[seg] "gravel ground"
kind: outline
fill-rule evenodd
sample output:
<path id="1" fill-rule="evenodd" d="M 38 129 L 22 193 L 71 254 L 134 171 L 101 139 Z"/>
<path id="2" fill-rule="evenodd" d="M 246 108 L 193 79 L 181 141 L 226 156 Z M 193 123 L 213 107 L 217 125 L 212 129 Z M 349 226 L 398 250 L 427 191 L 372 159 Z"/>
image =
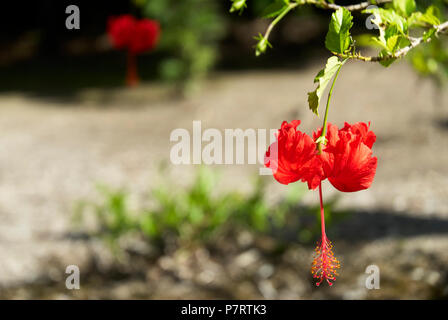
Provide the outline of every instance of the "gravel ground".
<path id="1" fill-rule="evenodd" d="M 187 100 L 177 100 L 169 97 L 165 89 L 155 85 L 147 85 L 131 90 L 85 90 L 68 98 L 32 95 L 11 92 L 0 95 L 0 220 L 0 287 L 6 288 L 35 282 L 44 275 L 52 277 L 47 262 L 57 260 L 62 264 L 82 264 L 89 260 L 90 248 L 81 242 L 63 237 L 72 227 L 71 218 L 76 200 L 94 195 L 95 183 L 100 182 L 115 186 L 125 186 L 137 193 L 142 193 L 162 178 L 157 173 L 160 162 L 169 159 L 171 130 L 178 128 L 192 129 L 192 120 L 202 120 L 202 128 L 278 128 L 282 120 L 302 119 L 302 129 L 309 133 L 320 125 L 321 120 L 315 118 L 306 106 L 306 92 L 313 88 L 312 79 L 324 62 L 320 61 L 300 70 L 233 73 L 215 74 L 201 93 Z M 336 85 L 329 120 L 340 126 L 345 122 L 369 121 L 378 138 L 373 150 L 379 160 L 375 182 L 369 190 L 340 196 L 339 205 L 367 212 L 371 215 L 364 223 L 360 212 L 348 232 L 355 242 L 357 233 L 365 241 L 355 255 L 348 250 L 342 254 L 346 261 L 352 261 L 354 270 L 361 270 L 368 261 L 383 261 L 389 277 L 394 277 L 394 267 L 410 264 L 407 279 L 426 279 L 434 271 L 431 282 L 438 282 L 446 271 L 448 244 L 448 95 L 446 90 L 436 88 L 431 81 L 418 78 L 406 64 L 400 63 L 387 69 L 374 65 L 353 62 L 345 66 Z M 352 279 L 331 294 L 298 289 L 289 293 L 262 293 L 270 291 L 268 282 L 252 296 L 280 298 L 315 297 L 376 298 L 358 289 L 356 280 Z M 218 165 L 223 178 L 220 188 L 247 190 L 250 186 L 250 178 L 258 173 L 259 165 Z M 194 172 L 194 166 L 169 166 L 171 175 L 180 186 L 188 184 Z M 269 187 L 269 196 L 274 202 L 287 188 L 272 181 Z M 409 256 L 424 252 L 425 262 L 412 264 L 406 250 L 414 252 Z M 397 291 L 385 288 L 384 296 L 397 297 Z M 317 194 L 309 192 L 305 202 L 315 202 Z M 327 183 L 324 187 L 325 197 L 335 193 Z M 200 297 L 201 293 L 196 289 L 189 297 Z M 54 270 L 56 279 L 61 270 Z M 380 216 L 384 224 L 376 222 Z M 151 297 L 161 297 L 156 292 Z"/>

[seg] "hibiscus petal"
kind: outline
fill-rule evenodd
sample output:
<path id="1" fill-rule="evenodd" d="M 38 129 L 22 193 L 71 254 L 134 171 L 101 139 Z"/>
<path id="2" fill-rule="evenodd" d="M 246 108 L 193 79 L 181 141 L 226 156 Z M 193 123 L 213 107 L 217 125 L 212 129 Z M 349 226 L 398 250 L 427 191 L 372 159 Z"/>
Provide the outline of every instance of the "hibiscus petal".
<path id="1" fill-rule="evenodd" d="M 371 149 L 376 140 L 376 136 L 373 131 L 369 131 L 370 123 L 370 122 L 367 124 L 363 122 L 359 122 L 352 125 L 351 125 L 346 122 L 344 128 L 341 129 L 341 131 L 351 132 L 352 133 L 358 135 L 362 137 L 362 142 Z"/>
<path id="2" fill-rule="evenodd" d="M 277 181 L 283 184 L 287 184 L 298 181 L 307 182 L 310 189 L 316 189 L 323 177 L 322 163 L 316 152 L 316 144 L 310 136 L 296 129 L 300 122 L 299 120 L 294 120 L 289 123 L 283 122 L 277 136 L 277 141 L 270 146 L 265 157 L 265 165 L 273 171 L 274 177 Z"/>
<path id="3" fill-rule="evenodd" d="M 377 164 L 377 158 L 372 156 L 372 151 L 367 145 L 362 142 L 363 138 L 360 134 L 358 136 L 345 132 L 339 132 L 340 139 L 334 154 L 332 173 L 333 174 L 327 178 L 335 188 L 343 192 L 353 192 L 363 190 L 369 188 L 373 181 L 376 172 Z"/>

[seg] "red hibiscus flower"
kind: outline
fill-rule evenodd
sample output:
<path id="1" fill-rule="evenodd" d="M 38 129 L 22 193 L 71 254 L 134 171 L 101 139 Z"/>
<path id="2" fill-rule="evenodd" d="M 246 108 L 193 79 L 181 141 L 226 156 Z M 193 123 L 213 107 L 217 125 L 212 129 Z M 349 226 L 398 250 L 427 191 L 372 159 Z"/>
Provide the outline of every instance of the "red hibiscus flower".
<path id="1" fill-rule="evenodd" d="M 306 134 L 296 129 L 300 122 L 294 119 L 291 123 L 283 122 L 281 127 L 277 134 L 277 141 L 270 146 L 265 157 L 265 165 L 273 170 L 274 178 L 283 185 L 298 181 L 307 182 L 309 189 L 315 189 L 321 181 L 327 178 L 336 189 L 343 192 L 353 192 L 369 188 L 374 178 L 377 165 L 377 158 L 372 156 L 372 147 L 376 139 L 375 134 L 369 130 L 369 125 L 360 122 L 353 125 L 347 124 L 340 130 L 334 125 L 329 122 L 326 136 L 327 142 L 319 155 L 315 141 L 321 134 L 322 128 L 313 134 L 314 140 Z"/>
<path id="2" fill-rule="evenodd" d="M 155 48 L 160 34 L 160 27 L 157 21 L 146 19 L 137 20 L 132 15 L 121 15 L 121 16 L 109 18 L 107 31 L 112 43 L 116 49 L 126 49 L 128 53 L 127 80 L 127 85 L 132 86 L 138 84 L 137 68 L 136 61 L 136 55 Z"/>
<path id="3" fill-rule="evenodd" d="M 265 165 L 272 169 L 275 179 L 283 184 L 287 184 L 298 181 L 307 182 L 310 190 L 319 187 L 319 192 L 321 220 L 321 240 L 316 249 L 311 271 L 314 278 L 319 279 L 315 285 L 319 286 L 324 279 L 331 286 L 336 278 L 340 263 L 334 256 L 332 249 L 333 247 L 325 232 L 325 221 L 321 182 L 327 178 L 334 187 L 340 191 L 347 192 L 353 192 L 369 188 L 373 181 L 376 172 L 377 158 L 372 156 L 372 147 L 376 139 L 375 134 L 369 130 L 370 124 L 360 122 L 352 125 L 346 123 L 340 131 L 335 125 L 328 123 L 325 141 L 321 138 L 322 128 L 313 133 L 313 139 L 295 128 L 300 124 L 300 120 L 295 120 L 290 123 L 284 122 L 277 134 L 277 141 L 270 146 L 265 157 Z"/>

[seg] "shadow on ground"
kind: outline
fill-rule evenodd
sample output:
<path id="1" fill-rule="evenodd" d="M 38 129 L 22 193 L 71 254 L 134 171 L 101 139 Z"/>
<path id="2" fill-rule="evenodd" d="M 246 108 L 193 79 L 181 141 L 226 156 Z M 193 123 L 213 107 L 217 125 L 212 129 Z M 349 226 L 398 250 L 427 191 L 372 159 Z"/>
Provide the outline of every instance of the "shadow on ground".
<path id="1" fill-rule="evenodd" d="M 395 238 L 412 237 L 426 235 L 446 235 L 448 238 L 448 220 L 442 219 L 432 216 L 426 218 L 424 214 L 420 214 L 420 216 L 411 216 L 385 210 L 376 210 L 374 211 L 362 211 L 354 213 L 350 218 L 340 222 L 332 228 L 331 232 L 334 240 L 356 241 L 370 241 L 383 238 Z"/>

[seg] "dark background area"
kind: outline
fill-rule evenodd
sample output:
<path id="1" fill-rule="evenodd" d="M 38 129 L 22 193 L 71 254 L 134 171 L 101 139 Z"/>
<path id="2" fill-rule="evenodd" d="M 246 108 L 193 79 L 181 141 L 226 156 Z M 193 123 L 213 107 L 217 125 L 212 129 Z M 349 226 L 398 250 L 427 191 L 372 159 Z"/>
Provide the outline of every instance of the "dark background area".
<path id="1" fill-rule="evenodd" d="M 121 86 L 125 67 L 123 52 L 113 51 L 107 41 L 106 30 L 108 17 L 126 13 L 139 17 L 143 16 L 142 10 L 132 1 L 90 1 L 86 0 L 68 1 L 46 1 L 5 2 L 0 13 L 0 91 L 26 91 L 35 94 L 69 94 L 85 87 L 110 87 Z M 211 0 L 226 26 L 224 34 L 218 42 L 216 68 L 228 70 L 301 67 L 311 58 L 327 54 L 322 45 L 326 31 L 326 24 L 330 12 L 309 7 L 303 8 L 286 20 L 271 37 L 275 44 L 269 55 L 255 57 L 253 47 L 255 43 L 253 36 L 267 28 L 267 20 L 257 19 L 270 2 L 266 0 L 249 1 L 249 8 L 241 15 L 228 13 L 230 2 Z M 159 63 L 168 55 L 166 49 L 162 48 L 139 58 L 139 71 L 143 79 L 154 80 L 160 77 L 158 67 Z M 80 30 L 66 30 L 65 21 L 68 16 L 65 12 L 66 6 L 76 4 L 80 10 Z M 46 81 L 40 81 L 44 76 Z"/>

